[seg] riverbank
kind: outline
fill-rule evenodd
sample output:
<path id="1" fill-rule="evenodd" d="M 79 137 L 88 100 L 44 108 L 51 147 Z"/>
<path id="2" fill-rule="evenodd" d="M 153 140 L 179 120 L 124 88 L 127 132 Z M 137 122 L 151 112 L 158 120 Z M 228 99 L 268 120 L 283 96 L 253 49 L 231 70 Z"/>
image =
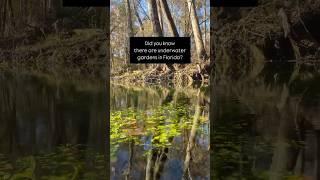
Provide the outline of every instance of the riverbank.
<path id="1" fill-rule="evenodd" d="M 149 68 L 140 70 L 141 69 L 123 71 L 117 72 L 111 72 L 111 81 L 117 84 L 121 83 L 124 84 L 129 84 L 141 86 L 142 85 L 168 85 L 166 84 L 173 85 L 179 87 L 191 86 L 196 84 L 197 85 L 208 85 L 211 67 L 209 67 L 209 60 L 206 66 L 202 67 L 195 63 L 190 64 L 186 65 L 176 65 L 175 71 L 169 71 L 163 70 L 160 66 L 155 68 L 151 65 Z M 141 67 L 144 65 L 140 65 Z"/>
<path id="2" fill-rule="evenodd" d="M 64 79 L 81 80 L 88 79 L 86 80 L 104 81 L 107 77 L 107 62 L 106 64 L 107 50 L 106 45 L 107 37 L 103 31 L 99 29 L 74 29 L 68 33 L 58 34 L 53 33 L 41 38 L 35 36 L 35 40 L 29 35 L 25 35 L 24 38 L 20 37 L 14 37 L 2 39 L 0 42 L 0 69 L 4 71 L 25 72 L 36 74 L 42 74 Z"/>
<path id="3" fill-rule="evenodd" d="M 234 80 L 245 79 L 252 79 L 260 75 L 269 62 L 274 63 L 290 63 L 295 64 L 298 73 L 301 65 L 311 67 L 318 63 L 320 56 L 320 38 L 318 34 L 320 27 L 318 23 L 320 19 L 320 1 L 312 0 L 307 3 L 292 3 L 288 5 L 275 1 L 273 2 L 261 0 L 260 6 L 252 8 L 226 8 L 221 11 L 213 9 L 212 13 L 214 21 L 217 22 L 213 28 L 213 43 L 212 45 L 215 49 L 214 56 L 216 68 L 214 74 L 219 74 L 220 78 L 228 77 Z"/>

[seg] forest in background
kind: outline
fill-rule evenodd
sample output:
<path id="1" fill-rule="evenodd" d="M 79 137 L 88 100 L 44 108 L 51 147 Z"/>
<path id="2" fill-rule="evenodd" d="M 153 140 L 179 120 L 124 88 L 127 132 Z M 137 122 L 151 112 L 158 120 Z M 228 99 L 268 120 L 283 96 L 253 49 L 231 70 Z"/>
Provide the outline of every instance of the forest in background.
<path id="1" fill-rule="evenodd" d="M 134 83 L 150 83 L 173 82 L 176 84 L 191 83 L 194 81 L 207 82 L 210 69 L 209 65 L 210 33 L 210 1 L 193 0 L 189 1 L 183 0 L 135 0 L 131 1 L 127 0 L 111 0 L 111 25 L 110 29 L 111 37 L 111 71 L 112 79 L 116 81 Z M 192 64 L 184 65 L 172 65 L 168 64 L 154 65 L 134 65 L 129 63 L 129 37 L 152 37 L 191 37 L 192 45 Z"/>
<path id="2" fill-rule="evenodd" d="M 35 0 L 26 1 L 22 0 L 2 0 L 0 3 L 0 68 L 4 70 L 16 70 L 42 74 L 46 74 L 63 77 L 82 79 L 84 77 L 104 80 L 107 76 L 107 63 L 106 59 L 108 56 L 107 50 L 108 38 L 107 32 L 109 31 L 108 26 L 109 15 L 108 8 L 96 8 L 90 7 L 86 8 L 74 7 L 62 7 L 62 0 L 45 0 L 41 1 Z"/>

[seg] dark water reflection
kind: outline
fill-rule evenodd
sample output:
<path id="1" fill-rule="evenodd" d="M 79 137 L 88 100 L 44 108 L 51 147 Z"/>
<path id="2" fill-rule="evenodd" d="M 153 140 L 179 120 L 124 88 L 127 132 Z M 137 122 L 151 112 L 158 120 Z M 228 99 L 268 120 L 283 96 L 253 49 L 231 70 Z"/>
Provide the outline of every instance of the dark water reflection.
<path id="1" fill-rule="evenodd" d="M 99 85 L 75 84 L 42 77 L 38 77 L 30 75 L 21 75 L 1 72 L 0 78 L 0 179 L 18 178 L 55 179 L 87 178 L 102 179 L 107 178 L 106 163 L 104 159 L 105 145 L 106 102 L 105 89 Z"/>
<path id="2" fill-rule="evenodd" d="M 211 135 L 213 144 L 212 168 L 213 179 L 270 179 L 274 180 L 291 179 L 317 180 L 320 179 L 320 136 L 319 130 L 320 126 L 320 77 L 318 72 L 310 71 L 305 71 L 301 68 L 299 74 L 295 74 L 291 71 L 282 70 L 282 74 L 275 72 L 247 81 L 227 81 L 219 80 L 215 85 L 215 105 L 214 130 Z"/>
<path id="3" fill-rule="evenodd" d="M 155 128 L 154 132 L 135 135 L 139 128 L 135 128 L 135 131 L 127 135 L 128 140 L 119 141 L 113 138 L 111 148 L 111 171 L 113 180 L 124 179 L 136 179 L 134 180 L 149 179 L 174 180 L 186 178 L 199 179 L 209 179 L 209 171 L 210 167 L 208 150 L 209 144 L 208 103 L 208 98 L 209 94 L 205 90 L 200 93 L 202 95 L 197 96 L 198 89 L 188 88 L 180 89 L 153 87 L 126 87 L 113 85 L 111 91 L 111 108 L 112 112 L 119 111 L 124 112 L 129 108 L 135 111 L 140 111 L 152 114 L 152 110 L 157 109 L 157 107 L 167 104 L 178 104 L 187 109 L 187 112 L 192 118 L 186 120 L 190 127 L 180 128 L 182 120 L 178 119 L 171 122 L 168 117 L 163 120 L 157 119 L 152 120 Z M 157 128 L 162 126 L 168 130 L 169 135 L 172 129 L 169 131 L 170 125 L 174 126 L 179 133 L 169 138 L 170 145 L 157 145 L 156 135 Z M 196 107 L 199 97 L 201 104 L 200 116 L 203 117 L 204 121 L 196 123 L 198 125 L 194 129 L 196 133 L 194 140 L 194 146 L 188 154 L 187 148 L 190 143 L 190 134 L 192 134 L 191 126 L 195 122 L 192 122 Z M 148 132 L 149 127 L 147 122 L 142 125 L 144 131 Z M 187 156 L 191 154 L 191 158 L 190 163 L 186 163 Z M 111 123 L 111 128 L 116 128 L 117 122 Z M 137 116 L 137 126 L 142 123 Z M 174 113 L 177 110 L 173 108 L 169 111 Z M 135 141 L 129 138 L 135 136 Z M 184 169 L 187 169 L 186 174 Z"/>

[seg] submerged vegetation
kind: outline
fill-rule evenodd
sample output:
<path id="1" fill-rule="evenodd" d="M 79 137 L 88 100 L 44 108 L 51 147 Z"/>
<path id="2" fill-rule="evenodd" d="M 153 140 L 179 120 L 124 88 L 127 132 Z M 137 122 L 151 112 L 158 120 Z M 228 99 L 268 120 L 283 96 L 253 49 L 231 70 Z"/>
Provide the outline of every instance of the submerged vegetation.
<path id="1" fill-rule="evenodd" d="M 190 129 L 192 125 L 192 116 L 193 112 L 182 106 L 174 106 L 173 104 L 169 104 L 169 105 L 157 107 L 151 110 L 147 110 L 139 111 L 131 109 L 128 109 L 124 111 L 117 111 L 111 113 L 111 145 L 117 144 L 120 142 L 124 142 L 133 140 L 137 144 L 145 144 L 145 142 L 141 142 L 141 139 L 137 138 L 143 136 L 151 136 L 152 139 L 149 146 L 157 147 L 161 147 L 170 146 L 173 137 L 181 135 L 182 130 L 186 129 Z M 204 122 L 208 120 L 201 116 L 200 118 L 200 122 Z"/>
<path id="2" fill-rule="evenodd" d="M 128 88 L 113 85 L 111 97 L 117 97 L 115 100 L 111 99 L 112 104 L 111 111 L 111 143 L 111 154 L 112 178 L 119 179 L 125 178 L 130 179 L 150 179 L 154 178 L 159 179 L 182 179 L 186 176 L 197 178 L 208 178 L 209 174 L 208 158 L 209 138 L 209 126 L 207 110 L 204 93 L 199 91 L 199 89 L 194 90 L 197 93 L 190 93 L 173 89 L 161 87 L 132 87 Z M 195 167 L 201 165 L 202 169 Z M 199 102 L 194 105 L 193 101 Z"/>
<path id="3" fill-rule="evenodd" d="M 5 180 L 10 179 L 58 179 L 65 180 L 69 179 L 73 180 L 80 179 L 108 179 L 106 168 L 106 163 L 105 158 L 103 154 L 99 154 L 94 151 L 90 150 L 85 147 L 74 145 L 66 145 L 57 147 L 56 151 L 48 153 L 42 153 L 35 155 L 27 156 L 23 156 L 13 160 L 8 156 L 0 153 L 0 175 L 1 179 Z"/>

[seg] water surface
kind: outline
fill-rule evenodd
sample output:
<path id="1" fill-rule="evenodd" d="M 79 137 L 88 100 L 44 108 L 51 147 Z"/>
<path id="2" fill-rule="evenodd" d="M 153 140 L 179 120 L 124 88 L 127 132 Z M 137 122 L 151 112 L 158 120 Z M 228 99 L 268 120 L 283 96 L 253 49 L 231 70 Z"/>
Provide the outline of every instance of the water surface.
<path id="1" fill-rule="evenodd" d="M 111 91 L 111 167 L 112 179 L 116 180 L 121 179 L 151 179 L 174 180 L 187 178 L 198 179 L 209 179 L 210 164 L 209 161 L 209 134 L 208 111 L 208 91 L 191 88 L 184 88 L 178 89 L 153 86 L 149 87 L 129 87 L 113 85 Z"/>
<path id="2" fill-rule="evenodd" d="M 301 179 L 316 180 L 320 179 L 320 147 L 319 125 L 320 119 L 320 75 L 315 66 L 300 66 L 299 73 L 293 64 L 285 63 L 275 63 L 266 65 L 263 72 L 257 77 L 250 79 L 240 79 L 236 80 L 226 79 L 217 80 L 214 89 L 214 118 L 213 131 L 211 134 L 213 144 L 212 163 L 212 167 L 213 179 L 270 179 L 274 180 L 291 179 Z"/>
<path id="3" fill-rule="evenodd" d="M 106 179 L 107 175 L 105 156 L 106 122 L 106 102 L 105 89 L 102 85 L 96 84 L 78 83 L 74 81 L 58 80 L 51 77 L 43 77 L 19 73 L 19 74 L 0 72 L 0 79 L 0 179 L 28 179 L 32 178 L 41 179 Z"/>

